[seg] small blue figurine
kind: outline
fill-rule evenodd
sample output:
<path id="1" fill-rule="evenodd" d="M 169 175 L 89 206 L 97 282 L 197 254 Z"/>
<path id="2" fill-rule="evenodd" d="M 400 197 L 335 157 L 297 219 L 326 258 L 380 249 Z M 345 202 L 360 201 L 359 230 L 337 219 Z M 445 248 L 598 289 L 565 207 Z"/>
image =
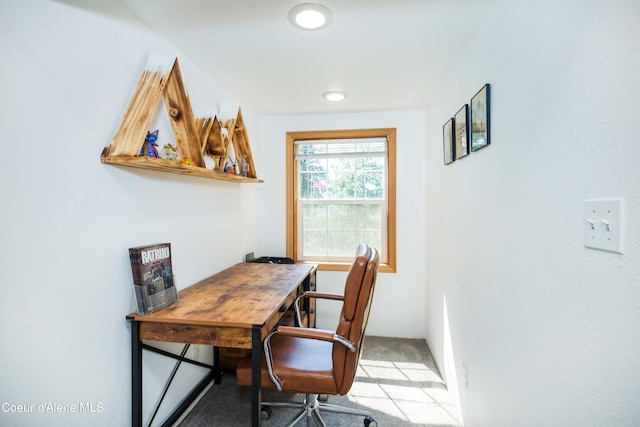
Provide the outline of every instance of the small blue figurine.
<path id="1" fill-rule="evenodd" d="M 146 156 L 150 157 L 159 158 L 160 157 L 156 148 L 158 146 L 156 142 L 158 138 L 159 130 L 155 130 L 154 132 L 148 132 L 148 133 L 145 139 L 145 143 L 140 151 L 140 156 Z"/>

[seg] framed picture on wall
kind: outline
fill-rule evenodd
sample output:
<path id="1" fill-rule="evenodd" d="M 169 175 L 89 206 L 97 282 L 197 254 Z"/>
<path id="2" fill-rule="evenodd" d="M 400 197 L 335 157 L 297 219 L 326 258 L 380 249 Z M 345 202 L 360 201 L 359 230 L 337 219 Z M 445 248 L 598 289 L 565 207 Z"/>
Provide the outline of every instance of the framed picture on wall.
<path id="1" fill-rule="evenodd" d="M 454 119 L 450 118 L 443 126 L 443 141 L 444 163 L 446 165 L 452 163 L 455 159 L 454 131 Z"/>
<path id="2" fill-rule="evenodd" d="M 469 153 L 469 143 L 468 120 L 467 121 L 468 113 L 468 104 L 466 104 L 454 115 L 455 143 L 455 159 L 459 159 L 468 155 Z"/>
<path id="3" fill-rule="evenodd" d="M 485 84 L 471 100 L 470 117 L 471 149 L 473 151 L 478 150 L 490 144 L 490 101 L 489 97 L 490 89 L 490 84 Z"/>

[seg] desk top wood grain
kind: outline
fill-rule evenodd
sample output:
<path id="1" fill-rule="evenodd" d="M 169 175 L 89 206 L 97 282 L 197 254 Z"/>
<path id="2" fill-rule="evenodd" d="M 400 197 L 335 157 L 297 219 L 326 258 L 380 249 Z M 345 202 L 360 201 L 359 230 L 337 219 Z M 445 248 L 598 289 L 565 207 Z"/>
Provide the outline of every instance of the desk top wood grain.
<path id="1" fill-rule="evenodd" d="M 305 264 L 285 264 L 240 263 L 180 291 L 178 301 L 169 306 L 147 315 L 130 314 L 126 317 L 132 321 L 250 328 L 254 325 L 263 325 L 282 305 L 290 294 L 299 286 L 316 266 Z"/>

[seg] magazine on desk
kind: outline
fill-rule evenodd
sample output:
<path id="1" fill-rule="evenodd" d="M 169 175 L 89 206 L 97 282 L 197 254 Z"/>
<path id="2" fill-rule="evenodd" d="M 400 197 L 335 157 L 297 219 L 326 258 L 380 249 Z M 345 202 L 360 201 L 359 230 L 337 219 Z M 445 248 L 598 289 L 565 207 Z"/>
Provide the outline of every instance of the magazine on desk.
<path id="1" fill-rule="evenodd" d="M 133 276 L 134 288 L 138 310 L 138 314 L 147 314 L 164 307 L 178 300 L 178 294 L 175 286 L 171 260 L 171 243 L 161 243 L 128 249 Z"/>

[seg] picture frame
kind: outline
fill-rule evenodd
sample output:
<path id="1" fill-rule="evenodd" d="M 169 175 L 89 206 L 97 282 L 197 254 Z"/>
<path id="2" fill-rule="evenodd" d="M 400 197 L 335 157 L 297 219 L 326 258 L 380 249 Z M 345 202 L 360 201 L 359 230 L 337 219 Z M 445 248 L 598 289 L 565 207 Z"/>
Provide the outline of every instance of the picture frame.
<path id="1" fill-rule="evenodd" d="M 486 83 L 471 99 L 470 116 L 471 151 L 476 151 L 490 144 L 490 84 Z"/>
<path id="2" fill-rule="evenodd" d="M 443 126 L 443 144 L 444 164 L 447 165 L 455 161 L 455 155 L 454 132 L 454 119 L 450 118 Z"/>
<path id="3" fill-rule="evenodd" d="M 455 159 L 457 160 L 469 155 L 469 148 L 468 113 L 468 104 L 466 104 L 454 115 L 455 153 Z"/>

